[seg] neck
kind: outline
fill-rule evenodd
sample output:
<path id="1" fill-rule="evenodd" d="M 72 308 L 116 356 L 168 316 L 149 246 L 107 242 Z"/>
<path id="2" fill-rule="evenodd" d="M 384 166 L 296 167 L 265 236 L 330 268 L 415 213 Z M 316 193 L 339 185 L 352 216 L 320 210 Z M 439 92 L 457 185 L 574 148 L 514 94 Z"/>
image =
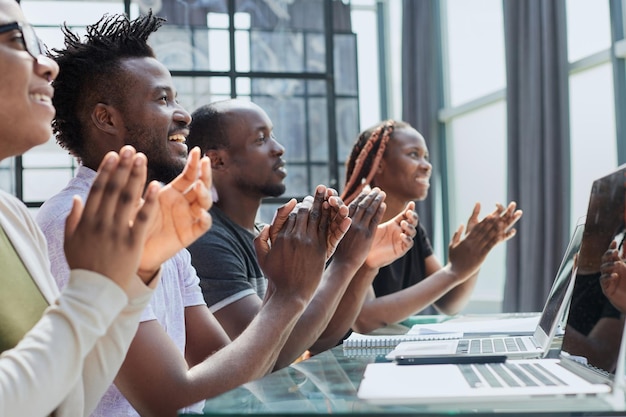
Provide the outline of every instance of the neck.
<path id="1" fill-rule="evenodd" d="M 391 195 L 387 194 L 385 200 L 386 206 L 387 206 L 381 223 L 385 222 L 393 218 L 405 208 L 410 201 L 397 198 Z"/>
<path id="2" fill-rule="evenodd" d="M 214 204 L 218 207 L 234 222 L 240 226 L 254 233 L 254 226 L 257 212 L 261 204 L 261 199 L 247 196 L 232 187 L 216 187 L 218 195 L 218 201 Z"/>

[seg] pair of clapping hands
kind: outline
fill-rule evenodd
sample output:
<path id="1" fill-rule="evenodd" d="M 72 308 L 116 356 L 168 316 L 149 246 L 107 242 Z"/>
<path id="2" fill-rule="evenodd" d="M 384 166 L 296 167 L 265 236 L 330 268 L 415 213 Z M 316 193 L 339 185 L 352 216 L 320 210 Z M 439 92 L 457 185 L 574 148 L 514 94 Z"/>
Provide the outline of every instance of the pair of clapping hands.
<path id="1" fill-rule="evenodd" d="M 162 263 L 187 246 L 209 229 L 211 225 L 211 218 L 207 210 L 213 205 L 210 193 L 211 179 L 210 160 L 206 157 L 200 158 L 200 148 L 194 148 L 189 154 L 186 166 L 181 174 L 164 187 L 154 180 L 145 188 L 147 173 L 147 158 L 130 146 L 124 146 L 119 153 L 109 152 L 103 160 L 84 206 L 79 197 L 75 197 L 71 211 L 66 221 L 64 249 L 70 269 L 84 269 L 99 273 L 111 279 L 128 292 L 137 274 L 146 284 L 156 275 Z"/>

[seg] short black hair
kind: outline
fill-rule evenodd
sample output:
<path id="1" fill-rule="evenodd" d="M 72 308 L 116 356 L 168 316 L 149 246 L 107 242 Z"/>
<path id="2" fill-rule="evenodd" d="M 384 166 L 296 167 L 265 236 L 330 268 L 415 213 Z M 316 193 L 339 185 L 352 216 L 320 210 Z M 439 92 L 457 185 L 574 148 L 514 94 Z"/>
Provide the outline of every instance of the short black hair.
<path id="1" fill-rule="evenodd" d="M 148 37 L 165 23 L 165 19 L 153 16 L 150 12 L 131 21 L 125 14 L 105 15 L 96 23 L 87 27 L 84 42 L 64 24 L 62 28 L 65 38 L 64 43 L 65 49 L 53 49 L 52 57 L 60 67 L 59 76 L 52 82 L 55 89 L 53 101 L 57 113 L 52 125 L 58 143 L 73 155 L 80 158 L 84 150 L 83 135 L 83 123 L 87 123 L 88 114 L 93 106 L 99 102 L 123 105 L 125 88 L 120 67 L 121 61 L 128 58 L 155 57 L 154 52 L 147 42 Z"/>
<path id="2" fill-rule="evenodd" d="M 221 149 L 228 149 L 230 145 L 229 139 L 226 131 L 228 106 L 231 100 L 222 100 L 201 106 L 192 113 L 192 120 L 189 128 L 190 130 L 186 142 L 190 150 L 197 145 L 204 155 L 208 150 Z"/>

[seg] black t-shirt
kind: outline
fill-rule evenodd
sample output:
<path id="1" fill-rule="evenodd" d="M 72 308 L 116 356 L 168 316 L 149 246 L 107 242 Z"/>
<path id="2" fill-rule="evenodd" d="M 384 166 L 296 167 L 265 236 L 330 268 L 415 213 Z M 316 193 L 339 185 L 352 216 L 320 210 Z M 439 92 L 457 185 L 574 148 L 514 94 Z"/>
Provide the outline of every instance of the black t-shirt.
<path id="1" fill-rule="evenodd" d="M 621 313 L 612 305 L 602 291 L 599 280 L 600 276 L 600 272 L 597 273 L 586 275 L 581 274 L 577 275 L 573 292 L 569 314 L 567 323 L 583 335 L 588 335 L 598 321 L 603 317 L 620 319 Z"/>
<path id="2" fill-rule="evenodd" d="M 433 254 L 432 246 L 423 227 L 418 225 L 413 247 L 406 254 L 389 265 L 380 269 L 378 274 L 373 282 L 373 287 L 377 297 L 397 292 L 416 284 L 421 281 L 426 277 L 425 266 L 425 259 Z"/>

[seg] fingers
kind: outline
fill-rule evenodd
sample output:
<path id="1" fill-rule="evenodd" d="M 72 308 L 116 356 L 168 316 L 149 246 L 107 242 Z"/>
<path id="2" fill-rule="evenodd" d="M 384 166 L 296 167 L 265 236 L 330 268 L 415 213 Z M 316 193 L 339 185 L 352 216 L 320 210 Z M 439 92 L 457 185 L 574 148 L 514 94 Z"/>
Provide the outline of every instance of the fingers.
<path id="1" fill-rule="evenodd" d="M 159 206 L 158 201 L 158 193 L 160 186 L 158 182 L 152 181 L 148 186 L 144 194 L 144 202 L 140 210 L 136 215 L 133 223 L 132 232 L 135 239 L 139 239 L 143 241 L 145 239 L 152 221 L 156 217 Z"/>
<path id="2" fill-rule="evenodd" d="M 382 218 L 381 214 L 379 218 L 379 209 L 387 195 L 377 187 L 375 187 L 367 194 L 362 196 L 355 208 L 354 212 L 350 216 L 354 222 L 363 222 L 366 224 L 370 225 L 375 222 L 374 227 L 377 226 Z"/>
<path id="3" fill-rule="evenodd" d="M 205 184 L 207 180 L 206 176 L 208 175 L 209 181 L 207 188 L 210 188 L 210 169 L 207 170 L 204 166 L 207 162 L 203 162 L 202 167 L 202 171 L 199 175 L 199 169 L 201 168 L 200 159 L 201 150 L 197 147 L 195 147 L 188 153 L 187 161 L 182 173 L 169 183 L 176 190 L 184 194 L 190 190 L 196 180 L 201 176 Z M 210 168 L 210 161 L 209 166 Z"/>
<path id="4" fill-rule="evenodd" d="M 269 238 L 270 240 L 270 226 L 265 225 L 259 234 L 254 240 L 254 244 L 257 256 L 257 257 L 262 262 L 270 251 Z"/>
<path id="5" fill-rule="evenodd" d="M 276 239 L 277 235 L 283 228 L 288 219 L 290 214 L 296 206 L 298 200 L 292 199 L 286 203 L 282 206 L 277 209 L 274 215 L 274 217 L 271 223 L 270 236 L 270 241 L 274 241 Z"/>
<path id="6" fill-rule="evenodd" d="M 481 209 L 481 207 L 480 203 L 476 203 L 470 216 L 467 223 L 467 233 L 469 233 L 475 224 L 476 225 L 479 221 L 478 217 Z"/>
<path id="7" fill-rule="evenodd" d="M 450 248 L 455 246 L 461 241 L 461 237 L 465 228 L 465 226 L 464 225 L 460 225 L 458 229 L 455 232 L 449 244 Z"/>
<path id="8" fill-rule="evenodd" d="M 317 233 L 322 235 L 325 243 L 326 241 L 327 232 L 328 226 L 328 212 L 326 209 L 324 217 L 322 214 L 323 208 L 323 204 L 326 200 L 327 187 L 318 184 L 315 191 L 315 195 L 312 202 L 309 195 L 310 209 L 308 227 L 307 231 L 310 233 Z"/>

